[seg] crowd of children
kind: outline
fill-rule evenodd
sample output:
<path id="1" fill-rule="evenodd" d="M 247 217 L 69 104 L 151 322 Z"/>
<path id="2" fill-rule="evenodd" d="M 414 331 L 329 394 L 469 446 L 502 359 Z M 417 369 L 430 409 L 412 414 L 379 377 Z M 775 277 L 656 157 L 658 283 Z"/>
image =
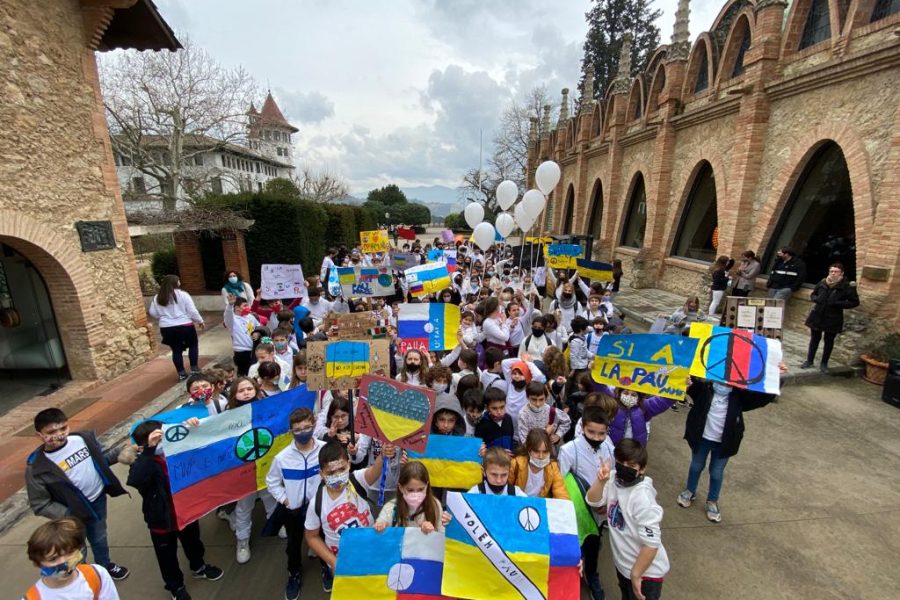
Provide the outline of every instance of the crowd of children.
<path id="1" fill-rule="evenodd" d="M 429 387 L 437 393 L 431 435 L 472 436 L 482 439 L 483 480 L 470 493 L 568 499 L 576 489 L 599 527 L 583 541 L 581 570 L 593 600 L 605 598 L 597 567 L 602 535 L 607 530 L 623 599 L 659 599 L 669 563 L 659 532 L 663 513 L 647 470 L 651 419 L 673 407 L 673 401 L 596 384 L 589 373 L 600 338 L 608 332 L 627 333 L 623 315 L 613 304 L 622 268 L 616 261 L 613 282 L 585 282 L 576 274 L 518 264 L 514 256 L 493 246 L 487 253 L 457 243 L 445 247 L 458 253 L 449 287 L 429 297 L 412 297 L 401 268 L 395 269 L 396 295 L 386 298 L 347 298 L 329 293 L 329 274 L 336 265 L 390 265 L 390 255 L 366 255 L 358 249 L 331 249 L 303 298 L 278 303 L 261 300 L 237 273 L 230 272 L 223 292 L 225 325 L 233 342 L 233 361 L 186 377 L 187 405 L 205 407 L 210 416 L 307 384 L 306 343 L 335 336 L 330 313 L 370 311 L 389 324 L 391 377 L 408 384 Z M 286 539 L 286 600 L 301 597 L 303 544 L 318 561 L 324 591 L 331 590 L 341 533 L 348 527 L 418 527 L 425 533 L 443 530 L 452 518 L 444 509 L 445 490 L 433 488 L 427 468 L 393 445 L 375 440 L 352 429 L 358 398 L 344 390 L 319 391 L 314 409 L 296 409 L 287 419 L 293 442 L 275 455 L 265 479 L 266 487 L 216 511 L 235 533 L 235 561 L 242 565 L 251 561 L 252 514 L 257 499 L 262 501 L 267 519 L 265 531 Z M 27 485 L 33 510 L 53 520 L 36 531 L 29 544 L 29 556 L 42 573 L 35 588 L 41 598 L 117 598 L 113 581 L 126 578 L 129 570 L 110 560 L 106 531 L 106 498 L 127 493 L 109 467 L 117 460 L 132 463 L 126 484 L 138 491 L 165 588 L 178 600 L 190 599 L 176 553 L 179 542 L 195 579 L 218 580 L 224 571 L 205 562 L 198 523 L 176 528 L 164 457 L 159 448 L 163 423 L 145 420 L 132 433 L 138 448 L 105 453 L 90 432 L 69 432 L 65 414 L 48 408 L 34 420 L 42 445 L 28 460 Z M 743 431 L 742 412 L 768 403 L 771 397 L 695 380 L 687 393 L 693 400 L 685 435 L 693 453 L 685 490 L 677 498 L 678 505 L 690 506 L 709 458 L 710 483 L 705 512 L 712 522 L 721 520 L 718 502 L 725 464 L 737 451 Z M 454 351 L 438 354 L 411 349 L 401 354 L 397 331 L 398 310 L 403 302 L 440 302 L 458 304 L 461 322 Z M 434 245 L 405 244 L 401 251 L 422 257 L 444 245 L 436 239 Z M 82 566 L 85 539 L 91 546 L 95 565 Z M 83 591 L 93 595 L 52 595 L 59 588 Z M 191 418 L 185 425 L 203 427 L 203 419 Z"/>

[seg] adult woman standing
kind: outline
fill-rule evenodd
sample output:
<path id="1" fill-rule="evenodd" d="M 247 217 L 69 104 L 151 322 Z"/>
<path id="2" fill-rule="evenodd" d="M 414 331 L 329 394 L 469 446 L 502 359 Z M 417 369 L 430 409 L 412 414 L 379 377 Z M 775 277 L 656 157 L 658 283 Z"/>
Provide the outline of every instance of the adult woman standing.
<path id="1" fill-rule="evenodd" d="M 728 271 L 733 264 L 733 260 L 724 255 L 718 257 L 711 268 L 712 281 L 711 285 L 712 297 L 708 312 L 711 317 L 715 315 L 719 305 L 725 294 L 728 284 Z"/>
<path id="2" fill-rule="evenodd" d="M 240 274 L 235 271 L 228 271 L 225 275 L 225 282 L 221 292 L 224 301 L 227 307 L 228 303 L 228 296 L 230 295 L 236 298 L 243 298 L 249 304 L 253 302 L 255 296 L 252 288 L 248 282 L 244 281 Z"/>
<path id="3" fill-rule="evenodd" d="M 844 269 L 842 263 L 834 263 L 829 268 L 828 276 L 817 284 L 811 295 L 813 306 L 806 320 L 806 324 L 811 332 L 807 358 L 800 368 L 810 368 L 813 364 L 820 340 L 824 337 L 824 346 L 820 369 L 824 373 L 828 373 L 828 364 L 836 336 L 843 329 L 843 310 L 859 307 L 859 300 L 854 281 L 849 283 L 844 275 Z"/>
<path id="4" fill-rule="evenodd" d="M 201 330 L 204 326 L 203 318 L 197 310 L 190 295 L 180 289 L 180 278 L 176 275 L 166 275 L 162 280 L 158 294 L 153 299 L 149 308 L 149 315 L 158 322 L 163 343 L 172 349 L 172 361 L 177 371 L 180 380 L 185 380 L 188 376 L 184 368 L 183 355 L 184 349 L 188 350 L 190 366 L 193 373 L 199 373 L 198 355 L 198 338 L 195 323 Z"/>
<path id="5" fill-rule="evenodd" d="M 757 259 L 755 253 L 751 250 L 747 250 L 741 254 L 741 261 L 737 268 L 737 280 L 732 290 L 732 296 L 738 296 L 747 297 L 754 288 L 755 280 L 761 270 L 761 264 Z"/>

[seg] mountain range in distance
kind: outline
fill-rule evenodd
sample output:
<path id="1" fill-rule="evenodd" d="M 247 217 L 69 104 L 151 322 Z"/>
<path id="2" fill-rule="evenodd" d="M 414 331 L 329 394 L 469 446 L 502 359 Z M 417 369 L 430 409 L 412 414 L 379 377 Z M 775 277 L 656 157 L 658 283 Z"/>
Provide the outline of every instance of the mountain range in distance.
<path id="1" fill-rule="evenodd" d="M 425 205 L 431 210 L 432 215 L 442 217 L 454 212 L 460 212 L 464 209 L 467 202 L 462 196 L 463 192 L 461 189 L 438 185 L 426 186 L 400 187 L 409 201 Z M 365 197 L 347 196 L 335 202 L 356 205 L 362 205 L 365 201 Z"/>

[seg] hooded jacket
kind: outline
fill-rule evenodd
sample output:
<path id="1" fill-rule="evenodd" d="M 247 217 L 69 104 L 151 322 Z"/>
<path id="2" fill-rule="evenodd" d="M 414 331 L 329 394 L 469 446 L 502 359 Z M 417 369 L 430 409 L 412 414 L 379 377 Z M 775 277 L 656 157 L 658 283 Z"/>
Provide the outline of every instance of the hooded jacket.
<path id="1" fill-rule="evenodd" d="M 437 428 L 437 416 L 440 411 L 449 411 L 457 415 L 456 423 L 450 435 L 459 436 L 464 435 L 466 430 L 465 423 L 465 414 L 461 408 L 458 400 L 455 396 L 448 393 L 443 392 L 437 394 L 435 406 L 434 415 L 432 422 L 432 433 L 438 433 Z"/>

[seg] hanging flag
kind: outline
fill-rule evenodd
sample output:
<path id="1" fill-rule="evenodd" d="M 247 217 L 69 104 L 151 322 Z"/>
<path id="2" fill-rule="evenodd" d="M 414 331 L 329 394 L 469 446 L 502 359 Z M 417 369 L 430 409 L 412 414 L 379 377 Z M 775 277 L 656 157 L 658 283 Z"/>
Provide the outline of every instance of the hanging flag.
<path id="1" fill-rule="evenodd" d="M 237 500 L 265 487 L 265 479 L 274 456 L 291 442 L 292 438 L 289 427 L 289 414 L 297 408 L 313 409 L 316 395 L 303 386 L 203 419 L 198 427 L 188 427 L 180 423 L 164 426 L 162 446 L 166 461 L 177 524 L 179 530 L 220 506 Z"/>
<path id="2" fill-rule="evenodd" d="M 573 504 L 575 515 L 578 534 L 579 544 L 583 544 L 584 540 L 590 535 L 599 535 L 597 523 L 593 516 L 593 510 L 586 504 L 585 497 L 587 489 L 580 483 L 572 472 L 569 472 L 564 479 L 564 482 L 569 496 Z"/>
<path id="3" fill-rule="evenodd" d="M 585 278 L 591 279 L 593 281 L 613 281 L 612 265 L 611 264 L 580 258 L 576 260 L 576 269 L 579 275 Z"/>
<path id="4" fill-rule="evenodd" d="M 481 438 L 463 437 L 435 434 L 430 434 L 428 440 L 426 450 L 424 454 L 408 451 L 408 459 L 422 462 L 428 470 L 432 486 L 441 488 L 462 489 L 468 489 L 482 481 L 482 463 L 479 454 L 482 444 Z"/>
<path id="5" fill-rule="evenodd" d="M 573 503 L 568 500 L 448 492 L 446 505 L 453 517 L 446 530 L 442 593 L 450 597 L 471 599 L 498 598 L 522 598 L 526 600 L 569 600 L 580 596 L 580 581 L 578 567 L 581 557 Z"/>
<path id="6" fill-rule="evenodd" d="M 769 394 L 780 394 L 780 364 L 782 360 L 782 348 L 781 341 L 764 337 L 742 329 L 733 329 L 709 323 L 700 323 L 696 322 L 691 324 L 690 337 L 700 340 L 690 370 L 690 375 L 714 381 L 722 382 L 731 386 Z"/>
<path id="7" fill-rule="evenodd" d="M 410 293 L 415 297 L 419 297 L 433 293 L 437 293 L 441 290 L 450 286 L 450 279 L 446 264 L 440 263 L 431 263 L 409 268 L 407 268 L 405 272 Z"/>
<path id="8" fill-rule="evenodd" d="M 395 294 L 394 281 L 390 268 L 382 266 L 354 266 L 350 267 L 336 267 L 336 271 L 344 297 L 353 297 L 366 296 L 370 297 L 389 296 Z"/>
<path id="9" fill-rule="evenodd" d="M 451 600 L 441 594 L 445 545 L 445 535 L 439 532 L 424 534 L 417 528 L 389 527 L 379 534 L 372 528 L 347 528 L 341 534 L 331 600 Z"/>
<path id="10" fill-rule="evenodd" d="M 399 238 L 409 240 L 416 240 L 416 234 L 414 229 L 409 227 L 397 227 L 396 231 Z"/>
<path id="11" fill-rule="evenodd" d="M 401 340 L 399 349 L 402 354 L 412 348 L 425 351 L 448 351 L 454 349 L 458 344 L 457 333 L 460 326 L 460 308 L 452 303 L 428 303 L 412 304 L 406 303 L 400 304 L 398 316 L 398 336 Z"/>

